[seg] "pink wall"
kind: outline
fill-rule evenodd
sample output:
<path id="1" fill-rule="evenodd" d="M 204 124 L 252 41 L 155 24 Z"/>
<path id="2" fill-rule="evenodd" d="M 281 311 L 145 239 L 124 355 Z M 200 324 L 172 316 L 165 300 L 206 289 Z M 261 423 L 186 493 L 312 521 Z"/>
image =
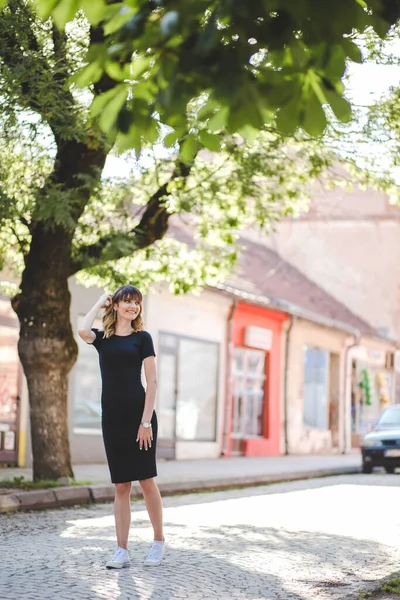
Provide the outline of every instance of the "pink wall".
<path id="1" fill-rule="evenodd" d="M 280 455 L 280 405 L 282 378 L 281 373 L 281 359 L 282 323 L 288 318 L 285 314 L 265 308 L 239 302 L 236 308 L 233 319 L 233 346 L 245 347 L 244 340 L 245 328 L 250 325 L 270 329 L 273 333 L 273 339 L 271 351 L 267 353 L 268 357 L 266 365 L 265 405 L 264 410 L 265 420 L 264 427 L 265 437 L 257 439 L 244 439 L 244 455 L 249 456 L 269 456 Z M 229 454 L 231 450 L 231 443 L 229 443 Z"/>

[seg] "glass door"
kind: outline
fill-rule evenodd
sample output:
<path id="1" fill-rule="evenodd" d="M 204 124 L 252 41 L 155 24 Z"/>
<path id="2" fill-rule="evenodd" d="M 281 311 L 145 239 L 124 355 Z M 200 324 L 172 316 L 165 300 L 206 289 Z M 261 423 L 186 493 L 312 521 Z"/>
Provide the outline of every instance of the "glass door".
<path id="1" fill-rule="evenodd" d="M 183 441 L 194 441 L 203 442 L 216 440 L 216 428 L 219 361 L 219 347 L 217 343 L 166 333 L 160 333 L 160 350 L 158 360 L 158 378 L 157 411 L 159 424 L 158 445 L 159 455 L 166 458 L 174 458 L 176 440 Z"/>

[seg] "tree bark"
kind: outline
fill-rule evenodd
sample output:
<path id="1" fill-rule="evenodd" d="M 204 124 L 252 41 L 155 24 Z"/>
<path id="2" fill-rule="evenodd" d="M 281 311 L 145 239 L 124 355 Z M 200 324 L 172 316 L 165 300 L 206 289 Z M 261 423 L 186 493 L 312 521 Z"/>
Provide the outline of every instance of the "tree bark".
<path id="1" fill-rule="evenodd" d="M 20 320 L 20 337 L 18 345 L 19 354 L 27 379 L 29 394 L 32 442 L 34 480 L 55 479 L 66 476 L 73 476 L 70 457 L 68 431 L 68 374 L 77 357 L 77 346 L 70 323 L 70 294 L 68 288 L 68 275 L 71 246 L 71 234 L 60 227 L 48 231 L 40 222 L 35 229 L 21 282 L 21 293 L 13 298 L 12 305 Z"/>

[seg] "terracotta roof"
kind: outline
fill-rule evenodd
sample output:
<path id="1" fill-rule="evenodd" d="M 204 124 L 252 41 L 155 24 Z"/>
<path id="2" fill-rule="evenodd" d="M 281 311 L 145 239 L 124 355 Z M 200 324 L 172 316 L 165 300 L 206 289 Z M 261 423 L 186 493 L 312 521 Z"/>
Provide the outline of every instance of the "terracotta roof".
<path id="1" fill-rule="evenodd" d="M 265 296 L 272 299 L 281 300 L 305 309 L 310 312 L 344 324 L 356 329 L 365 334 L 382 337 L 372 326 L 352 312 L 344 305 L 311 280 L 295 267 L 288 263 L 274 251 L 262 245 L 241 239 L 245 248 L 240 256 L 238 267 L 235 274 L 230 276 L 225 283 L 235 289 L 261 296 Z"/>

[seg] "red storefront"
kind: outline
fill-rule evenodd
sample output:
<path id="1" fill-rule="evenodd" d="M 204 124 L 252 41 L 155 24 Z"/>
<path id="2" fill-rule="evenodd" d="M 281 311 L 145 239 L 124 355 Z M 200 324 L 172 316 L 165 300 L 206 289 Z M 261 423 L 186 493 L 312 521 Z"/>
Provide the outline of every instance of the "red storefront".
<path id="1" fill-rule="evenodd" d="M 280 440 L 281 418 L 280 412 L 282 377 L 282 328 L 287 316 L 281 312 L 239 301 L 233 308 L 228 318 L 228 342 L 230 349 L 228 353 L 228 382 L 226 399 L 227 403 L 225 425 L 225 455 L 264 456 L 280 455 Z"/>

